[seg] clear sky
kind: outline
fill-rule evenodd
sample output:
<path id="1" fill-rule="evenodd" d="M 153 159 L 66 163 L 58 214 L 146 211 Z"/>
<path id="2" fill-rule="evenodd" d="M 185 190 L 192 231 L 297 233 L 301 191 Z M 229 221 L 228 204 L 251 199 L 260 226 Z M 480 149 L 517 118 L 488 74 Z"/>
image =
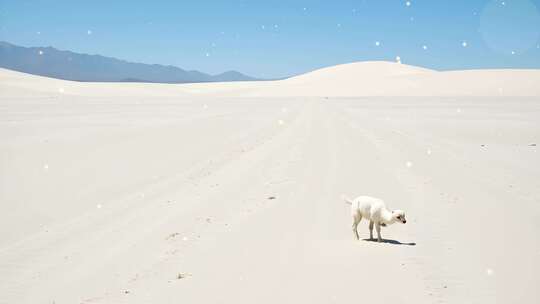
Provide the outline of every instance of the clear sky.
<path id="1" fill-rule="evenodd" d="M 403 63 L 443 70 L 481 68 L 540 68 L 540 0 L 512 0 L 498 1 L 476 0 L 417 0 L 295 1 L 242 1 L 238 0 L 206 1 L 139 1 L 133 0 L 85 1 L 63 0 L 0 0 L 0 40 L 24 46 L 48 46 L 85 53 L 105 55 L 136 62 L 166 64 L 213 73 L 234 69 L 253 76 L 270 78 L 288 76 L 335 64 L 369 60 L 394 60 L 398 55 Z"/>

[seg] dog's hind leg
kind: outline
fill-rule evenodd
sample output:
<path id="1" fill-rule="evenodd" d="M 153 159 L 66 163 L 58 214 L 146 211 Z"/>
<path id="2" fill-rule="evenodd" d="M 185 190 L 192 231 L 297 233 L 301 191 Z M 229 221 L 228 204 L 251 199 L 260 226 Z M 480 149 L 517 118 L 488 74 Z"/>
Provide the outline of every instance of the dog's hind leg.
<path id="1" fill-rule="evenodd" d="M 373 220 L 370 220 L 369 226 L 370 236 L 370 240 L 373 240 L 373 230 L 374 224 Z"/>
<path id="2" fill-rule="evenodd" d="M 359 235 L 357 229 L 357 227 L 362 218 L 363 217 L 359 214 L 357 214 L 353 216 L 353 222 L 352 227 L 353 233 L 357 240 L 359 240 Z"/>

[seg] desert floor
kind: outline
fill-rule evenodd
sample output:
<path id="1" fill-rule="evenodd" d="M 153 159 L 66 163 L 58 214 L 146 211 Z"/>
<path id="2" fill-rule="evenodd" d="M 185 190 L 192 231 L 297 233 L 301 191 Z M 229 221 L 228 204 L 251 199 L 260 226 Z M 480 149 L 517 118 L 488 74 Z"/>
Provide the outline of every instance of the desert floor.
<path id="1" fill-rule="evenodd" d="M 53 97 L 5 96 L 0 99 L 0 303 L 347 303 L 359 301 L 385 303 L 535 303 L 540 297 L 540 152 L 540 100 L 536 98 L 489 97 L 229 98 L 207 97 L 92 97 L 61 95 Z M 353 239 L 349 206 L 341 200 L 342 196 L 370 195 L 383 198 L 390 208 L 406 210 L 408 222 L 383 228 L 384 243 Z M 360 236 L 369 237 L 366 221 L 359 225 Z"/>

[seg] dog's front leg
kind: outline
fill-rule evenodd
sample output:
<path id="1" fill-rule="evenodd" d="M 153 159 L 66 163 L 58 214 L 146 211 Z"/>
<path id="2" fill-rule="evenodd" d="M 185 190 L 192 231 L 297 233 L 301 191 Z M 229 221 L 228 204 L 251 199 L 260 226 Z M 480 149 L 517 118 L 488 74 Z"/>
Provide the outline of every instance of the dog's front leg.
<path id="1" fill-rule="evenodd" d="M 370 240 L 373 240 L 373 230 L 374 224 L 373 220 L 370 220 L 369 226 L 370 236 Z"/>
<path id="2" fill-rule="evenodd" d="M 381 231 L 381 226 L 379 222 L 377 222 L 376 225 L 376 229 L 378 237 L 378 242 L 382 242 L 382 239 L 380 231 Z"/>

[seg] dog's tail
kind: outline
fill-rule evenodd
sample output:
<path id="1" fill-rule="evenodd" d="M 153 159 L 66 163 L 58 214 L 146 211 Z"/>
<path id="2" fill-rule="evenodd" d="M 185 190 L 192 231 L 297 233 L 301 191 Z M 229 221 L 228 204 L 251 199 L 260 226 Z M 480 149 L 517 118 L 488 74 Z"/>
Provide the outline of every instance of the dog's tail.
<path id="1" fill-rule="evenodd" d="M 342 200 L 347 204 L 352 205 L 353 201 L 346 196 L 347 195 L 342 194 L 341 197 Z"/>

